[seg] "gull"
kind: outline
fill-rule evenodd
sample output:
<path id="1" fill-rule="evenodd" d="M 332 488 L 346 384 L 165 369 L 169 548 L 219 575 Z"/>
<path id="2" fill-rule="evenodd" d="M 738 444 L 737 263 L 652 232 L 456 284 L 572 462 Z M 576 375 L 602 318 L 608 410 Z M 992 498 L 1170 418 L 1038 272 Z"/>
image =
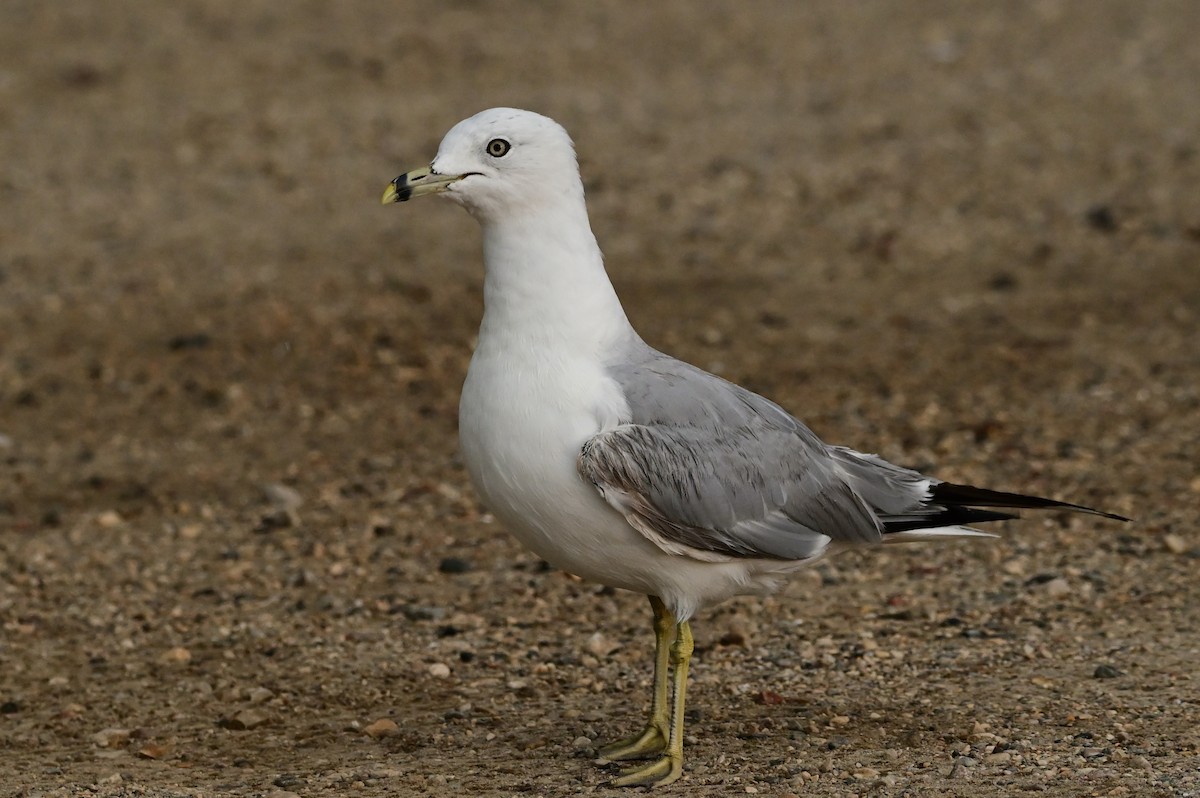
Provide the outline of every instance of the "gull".
<path id="1" fill-rule="evenodd" d="M 827 445 L 800 421 L 766 398 L 649 347 L 634 331 L 608 277 L 588 217 L 573 141 L 560 125 L 543 115 L 511 108 L 492 108 L 460 122 L 445 135 L 430 166 L 405 173 L 387 185 L 384 205 L 438 193 L 464 207 L 481 225 L 484 261 L 484 314 L 459 403 L 460 449 L 471 479 L 486 507 L 528 548 L 554 566 L 586 579 L 649 596 L 656 642 L 651 707 L 643 731 L 599 749 L 602 761 L 651 760 L 621 772 L 614 785 L 668 785 L 682 775 L 685 689 L 694 642 L 689 620 L 701 609 L 740 594 L 768 594 L 790 574 L 823 557 L 859 545 L 993 536 L 966 525 L 1013 518 L 1012 508 L 1060 509 L 1128 520 L 1076 504 L 946 482 L 842 446 Z"/>

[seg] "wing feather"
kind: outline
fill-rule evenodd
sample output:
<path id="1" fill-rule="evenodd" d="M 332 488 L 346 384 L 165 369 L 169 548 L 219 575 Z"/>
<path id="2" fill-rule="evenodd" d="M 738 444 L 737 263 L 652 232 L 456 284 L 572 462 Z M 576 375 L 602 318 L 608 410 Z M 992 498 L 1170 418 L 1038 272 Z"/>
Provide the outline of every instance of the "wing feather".
<path id="1" fill-rule="evenodd" d="M 578 470 L 635 528 L 665 550 L 704 559 L 755 558 L 798 560 L 818 556 L 833 539 L 848 542 L 874 542 L 881 538 L 881 525 L 870 508 L 831 465 L 823 448 L 811 450 L 791 431 L 766 424 L 745 424 L 735 427 L 625 424 L 594 436 L 585 444 L 578 459 Z"/>
<path id="2" fill-rule="evenodd" d="M 578 456 L 577 469 L 632 526 L 665 551 L 710 561 L 750 558 L 801 560 L 820 555 L 830 543 L 878 543 L 888 534 L 896 540 L 981 534 L 962 525 L 1013 518 L 1011 513 L 982 508 L 1035 507 L 1097 512 L 1077 505 L 947 483 L 846 447 L 825 445 L 810 429 L 773 402 L 691 365 L 662 354 L 635 338 L 608 367 L 629 408 L 624 423 L 589 438 Z"/>

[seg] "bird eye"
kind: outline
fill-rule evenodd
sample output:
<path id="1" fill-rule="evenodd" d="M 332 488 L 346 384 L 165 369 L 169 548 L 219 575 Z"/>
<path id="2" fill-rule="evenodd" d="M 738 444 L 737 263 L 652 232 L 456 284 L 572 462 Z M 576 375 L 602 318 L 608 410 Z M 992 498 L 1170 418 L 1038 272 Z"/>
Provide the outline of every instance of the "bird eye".
<path id="1" fill-rule="evenodd" d="M 502 157 L 510 151 L 511 147 L 510 143 L 503 139 L 497 138 L 488 142 L 486 149 L 488 154 L 493 157 Z"/>

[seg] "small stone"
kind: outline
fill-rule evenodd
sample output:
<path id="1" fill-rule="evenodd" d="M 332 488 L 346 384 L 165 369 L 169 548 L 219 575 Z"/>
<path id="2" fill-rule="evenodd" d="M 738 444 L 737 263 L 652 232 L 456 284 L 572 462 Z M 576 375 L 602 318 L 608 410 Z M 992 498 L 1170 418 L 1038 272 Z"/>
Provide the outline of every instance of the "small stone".
<path id="1" fill-rule="evenodd" d="M 579 736 L 572 741 L 572 747 L 577 750 L 585 750 L 591 748 L 593 742 L 588 736 Z"/>
<path id="2" fill-rule="evenodd" d="M 434 663 L 428 667 L 429 675 L 435 678 L 448 678 L 451 674 L 451 670 L 448 665 L 441 663 Z"/>
<path id="3" fill-rule="evenodd" d="M 247 700 L 252 704 L 262 704 L 272 699 L 275 695 L 273 691 L 264 687 L 257 687 L 250 690 L 247 696 Z"/>
<path id="4" fill-rule="evenodd" d="M 407 605 L 401 608 L 401 610 L 407 619 L 414 621 L 438 621 L 445 617 L 446 613 L 446 609 L 442 607 L 430 607 L 411 605 Z"/>
<path id="5" fill-rule="evenodd" d="M 459 574 L 468 572 L 472 569 L 472 565 L 468 560 L 457 557 L 446 557 L 441 560 L 439 564 L 439 571 L 448 574 Z"/>
<path id="6" fill-rule="evenodd" d="M 303 498 L 299 492 L 286 485 L 274 483 L 263 485 L 262 489 L 265 499 L 275 508 L 289 512 L 297 510 L 303 503 Z"/>
<path id="7" fill-rule="evenodd" d="M 242 710 L 230 717 L 222 719 L 218 724 L 224 728 L 237 731 L 250 730 L 263 726 L 270 721 L 270 714 L 258 709 L 249 708 Z"/>
<path id="8" fill-rule="evenodd" d="M 847 725 L 850 721 L 850 717 L 845 715 L 836 715 L 831 718 L 831 723 L 835 725 Z"/>
<path id="9" fill-rule="evenodd" d="M 878 770 L 871 768 L 861 768 L 853 771 L 853 777 L 857 780 L 872 780 L 878 778 L 880 774 Z"/>
<path id="10" fill-rule="evenodd" d="M 269 512 L 265 513 L 260 517 L 259 522 L 253 529 L 258 533 L 266 533 L 273 530 L 290 528 L 298 525 L 298 516 L 292 511 L 277 508 Z"/>
<path id="11" fill-rule="evenodd" d="M 984 763 L 993 765 L 1002 764 L 1006 764 L 1010 762 L 1012 757 L 1012 753 L 1006 750 L 989 754 L 984 759 Z"/>
<path id="12" fill-rule="evenodd" d="M 1028 561 L 1022 557 L 1015 557 L 1002 562 L 1001 569 L 1006 573 L 1013 576 L 1023 576 L 1027 571 Z"/>
<path id="13" fill-rule="evenodd" d="M 744 792 L 747 794 L 758 794 L 759 790 L 755 786 L 751 785 L 746 785 L 744 788 Z"/>
<path id="14" fill-rule="evenodd" d="M 192 657 L 189 650 L 183 647 L 173 647 L 162 654 L 161 658 L 164 662 L 181 664 L 189 662 Z"/>
<path id="15" fill-rule="evenodd" d="M 1042 589 L 1046 595 L 1053 598 L 1057 598 L 1065 596 L 1071 593 L 1072 589 L 1069 582 L 1064 577 L 1057 577 L 1043 584 Z"/>
<path id="16" fill-rule="evenodd" d="M 137 750 L 137 756 L 146 759 L 158 760 L 166 756 L 173 750 L 173 746 L 169 744 L 150 743 Z"/>
<path id="17" fill-rule="evenodd" d="M 1093 678 L 1100 679 L 1107 679 L 1116 678 L 1124 675 L 1122 671 L 1110 664 L 1100 664 L 1095 669 L 1093 673 Z"/>
<path id="18" fill-rule="evenodd" d="M 86 712 L 86 708 L 80 704 L 72 702 L 65 705 L 61 711 L 57 714 L 57 718 L 65 720 L 72 720 L 81 716 Z"/>
<path id="19" fill-rule="evenodd" d="M 719 638 L 717 644 L 723 646 L 744 646 L 746 643 L 746 636 L 744 631 L 738 628 L 732 628 Z"/>
<path id="20" fill-rule="evenodd" d="M 381 718 L 367 725 L 363 730 L 363 732 L 374 739 L 378 739 L 395 735 L 399 733 L 398 725 L 390 719 L 386 718 Z"/>
<path id="21" fill-rule="evenodd" d="M 97 516 L 96 521 L 99 526 L 103 528 L 113 528 L 123 523 L 123 519 L 117 511 L 109 510 L 101 513 Z"/>
<path id="22" fill-rule="evenodd" d="M 125 747 L 129 742 L 131 735 L 130 729 L 114 728 L 107 728 L 95 733 L 92 737 L 93 741 L 98 747 L 105 748 L 118 748 Z"/>
<path id="23" fill-rule="evenodd" d="M 783 704 L 786 700 L 782 694 L 767 690 L 763 690 L 754 694 L 753 699 L 755 703 L 763 705 L 774 705 Z"/>
<path id="24" fill-rule="evenodd" d="M 1180 535 L 1173 533 L 1169 533 L 1163 537 L 1163 544 L 1167 551 L 1173 554 L 1182 554 L 1186 552 L 1187 548 L 1187 544 L 1184 538 Z"/>
<path id="25" fill-rule="evenodd" d="M 591 653 L 597 657 L 606 657 L 621 646 L 612 642 L 600 632 L 594 632 L 588 639 L 585 644 L 585 648 Z"/>

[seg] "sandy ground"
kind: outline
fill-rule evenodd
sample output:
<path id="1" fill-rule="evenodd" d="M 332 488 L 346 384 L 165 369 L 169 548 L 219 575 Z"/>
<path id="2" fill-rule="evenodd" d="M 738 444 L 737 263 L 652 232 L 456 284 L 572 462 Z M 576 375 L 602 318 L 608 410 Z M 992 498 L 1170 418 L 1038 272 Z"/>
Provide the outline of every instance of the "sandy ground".
<path id="1" fill-rule="evenodd" d="M 772 599 L 732 601 L 697 618 L 686 775 L 670 795 L 1200 795 L 1200 604 L 1197 594 L 1200 500 L 1200 4 L 1186 2 L 694 4 L 590 4 L 305 2 L 42 3 L 8 0 L 0 12 L 0 777 L 4 795 L 614 795 L 593 748 L 636 727 L 647 702 L 651 638 L 645 599 L 573 580 L 523 551 L 476 502 L 456 453 L 456 400 L 481 310 L 479 242 L 473 221 L 445 202 L 379 207 L 385 181 L 428 160 L 449 125 L 488 105 L 523 105 L 558 117 L 577 138 L 596 231 L 631 318 L 650 342 L 776 398 L 827 438 L 955 479 L 1072 499 L 1136 517 L 1131 525 L 1050 514 L 1008 524 L 1000 542 L 865 551 L 808 570 Z"/>

